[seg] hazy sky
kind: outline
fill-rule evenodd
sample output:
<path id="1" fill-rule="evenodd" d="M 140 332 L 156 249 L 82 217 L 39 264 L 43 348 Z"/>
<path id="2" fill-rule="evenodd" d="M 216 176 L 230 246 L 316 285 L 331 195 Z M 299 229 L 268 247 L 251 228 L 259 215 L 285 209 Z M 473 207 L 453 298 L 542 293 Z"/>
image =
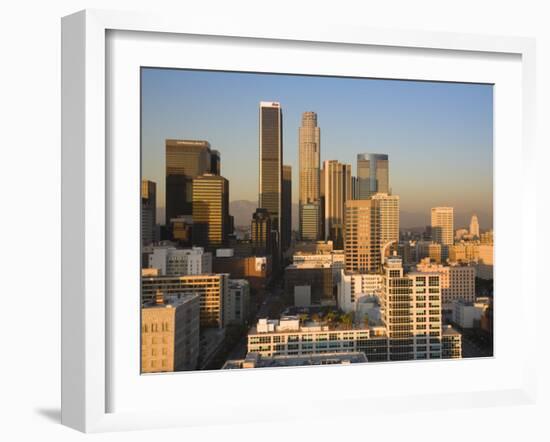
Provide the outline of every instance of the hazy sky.
<path id="1" fill-rule="evenodd" d="M 356 154 L 361 153 L 384 153 L 389 155 L 390 183 L 393 193 L 399 195 L 402 212 L 428 212 L 432 206 L 453 206 L 456 212 L 476 212 L 480 215 L 492 217 L 493 181 L 493 90 L 491 85 L 365 79 L 177 70 L 144 68 L 142 72 L 142 156 L 143 178 L 157 182 L 157 204 L 164 207 L 165 167 L 165 138 L 208 140 L 221 154 L 221 173 L 230 181 L 230 200 L 258 200 L 258 114 L 260 101 L 280 101 L 283 112 L 283 163 L 293 166 L 293 202 L 297 202 L 298 188 L 298 129 L 303 111 L 316 111 L 321 132 L 321 160 L 334 159 L 354 165 L 352 174 L 356 175 Z"/>

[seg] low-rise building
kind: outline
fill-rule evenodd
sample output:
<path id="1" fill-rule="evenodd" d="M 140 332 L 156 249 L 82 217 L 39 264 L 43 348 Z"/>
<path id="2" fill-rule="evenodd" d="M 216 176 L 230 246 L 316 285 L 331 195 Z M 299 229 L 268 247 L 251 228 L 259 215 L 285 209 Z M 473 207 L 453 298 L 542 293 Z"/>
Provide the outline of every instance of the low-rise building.
<path id="1" fill-rule="evenodd" d="M 259 353 L 262 357 L 285 356 L 302 356 L 335 353 L 363 352 L 369 361 L 388 361 L 387 349 L 388 345 L 384 327 L 334 328 L 320 323 L 313 322 L 302 324 L 299 317 L 283 317 L 279 320 L 260 319 L 255 327 L 251 329 L 248 335 L 248 353 Z"/>
<path id="2" fill-rule="evenodd" d="M 228 294 L 228 282 L 229 276 L 226 274 L 203 274 L 199 275 L 173 276 L 142 276 L 142 305 L 152 302 L 155 298 L 155 294 L 159 290 L 163 293 L 166 299 L 171 298 L 178 298 L 186 294 L 198 294 L 200 298 L 200 321 L 201 329 L 212 327 L 220 328 L 224 327 L 224 307 Z"/>
<path id="3" fill-rule="evenodd" d="M 490 303 L 489 298 L 477 298 L 475 302 L 469 303 L 459 300 L 453 302 L 452 319 L 455 324 L 464 329 L 475 328 L 479 328 L 481 319 L 489 307 Z"/>
<path id="4" fill-rule="evenodd" d="M 310 286 L 311 304 L 326 304 L 335 303 L 334 296 L 333 272 L 331 264 L 318 264 L 305 262 L 298 264 L 292 264 L 286 267 L 284 274 L 285 290 L 288 296 L 294 296 L 294 290 L 295 286 Z"/>
<path id="5" fill-rule="evenodd" d="M 222 369 L 270 368 L 304 366 L 341 365 L 347 365 L 357 363 L 366 363 L 368 361 L 364 353 L 360 352 L 345 352 L 341 353 L 329 353 L 316 355 L 298 356 L 280 356 L 266 357 L 256 353 L 248 353 L 244 359 L 234 360 L 227 360 Z"/>
<path id="6" fill-rule="evenodd" d="M 197 366 L 199 353 L 199 333 L 200 303 L 199 296 L 195 294 L 185 294 L 178 298 L 164 298 L 162 292 L 157 291 L 154 300 L 143 305 L 141 312 L 141 372 L 144 373 L 189 370 L 195 370 Z"/>
<path id="7" fill-rule="evenodd" d="M 443 310 L 452 310 L 454 301 L 461 300 L 465 302 L 473 302 L 475 299 L 475 286 L 476 268 L 472 265 L 464 265 L 456 263 L 451 263 L 451 265 L 442 265 L 430 262 L 428 259 L 423 259 L 416 267 L 418 271 L 425 272 L 435 272 L 440 275 L 441 293 L 443 306 Z"/>
<path id="8" fill-rule="evenodd" d="M 149 257 L 149 268 L 155 268 L 159 269 L 159 274 L 163 276 L 191 275 L 195 275 L 207 273 L 212 273 L 212 253 L 204 251 L 203 247 L 196 247 L 181 249 L 171 246 L 163 246 L 159 247 L 154 247 Z"/>
<path id="9" fill-rule="evenodd" d="M 235 255 L 227 257 L 215 257 L 213 263 L 213 271 L 216 273 L 225 273 L 229 274 L 231 279 L 245 279 L 249 282 L 252 289 L 260 290 L 265 288 L 271 279 L 272 271 L 272 260 L 270 256 L 251 256 L 243 257 Z"/>
<path id="10" fill-rule="evenodd" d="M 347 313 L 354 311 L 356 306 L 356 300 L 363 296 L 374 295 L 380 294 L 383 280 L 382 275 L 374 273 L 375 274 L 359 273 L 348 273 L 341 269 L 340 276 L 340 280 L 337 286 L 337 304 L 340 309 Z"/>

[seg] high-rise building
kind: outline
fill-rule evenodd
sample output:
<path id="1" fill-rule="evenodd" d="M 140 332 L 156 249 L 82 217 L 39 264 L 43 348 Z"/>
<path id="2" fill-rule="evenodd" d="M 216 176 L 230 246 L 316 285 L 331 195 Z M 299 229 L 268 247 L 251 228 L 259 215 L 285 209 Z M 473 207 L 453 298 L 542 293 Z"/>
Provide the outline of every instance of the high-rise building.
<path id="1" fill-rule="evenodd" d="M 372 242 L 372 200 L 349 200 L 345 202 L 344 231 L 345 269 L 349 272 L 363 272 L 376 271 L 378 267 L 378 263 L 375 258 L 375 246 Z"/>
<path id="2" fill-rule="evenodd" d="M 199 355 L 199 325 L 200 307 L 199 296 L 195 294 L 188 294 L 175 298 L 165 299 L 161 292 L 157 291 L 154 299 L 143 305 L 141 312 L 141 373 L 181 371 L 196 369 Z"/>
<path id="3" fill-rule="evenodd" d="M 148 245 L 154 242 L 156 238 L 156 183 L 148 180 L 142 180 L 141 185 L 141 241 L 142 245 Z"/>
<path id="4" fill-rule="evenodd" d="M 441 286 L 439 273 L 423 273 L 419 272 L 404 274 L 401 258 L 396 257 L 389 257 L 384 267 L 383 288 L 380 299 L 381 303 L 382 320 L 386 325 L 389 342 L 389 350 L 390 360 L 427 359 L 440 359 L 442 354 Z"/>
<path id="5" fill-rule="evenodd" d="M 289 165 L 283 165 L 282 208 L 282 221 L 281 219 L 282 226 L 282 250 L 285 251 L 290 247 L 292 234 L 292 167 Z"/>
<path id="6" fill-rule="evenodd" d="M 323 162 L 322 179 L 322 196 L 324 212 L 323 217 L 324 235 L 326 240 L 332 240 L 336 249 L 341 249 L 343 245 L 344 207 L 346 201 L 353 199 L 352 194 L 351 165 L 341 163 L 336 160 L 327 160 Z"/>
<path id="7" fill-rule="evenodd" d="M 475 238 L 479 238 L 480 237 L 479 224 L 478 219 L 476 214 L 473 214 L 471 218 L 469 229 L 469 233 Z"/>
<path id="8" fill-rule="evenodd" d="M 320 234 L 320 216 L 321 206 L 319 201 L 304 204 L 300 207 L 301 217 L 300 215 L 301 227 L 301 240 L 308 241 L 318 241 Z"/>
<path id="9" fill-rule="evenodd" d="M 399 197 L 395 195 L 390 195 L 379 193 L 366 200 L 349 200 L 345 202 L 344 233 L 344 247 L 346 259 L 346 272 L 378 272 L 381 268 L 385 256 L 389 255 L 391 250 L 397 250 L 399 235 Z"/>
<path id="10" fill-rule="evenodd" d="M 320 129 L 317 125 L 317 114 L 314 112 L 304 112 L 302 115 L 302 123 L 299 129 L 299 224 L 301 237 L 304 238 L 303 212 L 303 206 L 314 203 L 319 203 L 320 197 Z M 317 240 L 321 232 L 317 232 Z"/>
<path id="11" fill-rule="evenodd" d="M 192 215 L 193 179 L 211 170 L 211 154 L 210 145 L 207 141 L 195 140 L 183 140 L 167 139 L 165 143 L 166 151 L 166 221 L 167 225 L 171 220 L 183 215 Z"/>
<path id="12" fill-rule="evenodd" d="M 448 248 L 454 244 L 454 212 L 453 207 L 436 207 L 431 209 L 431 228 L 432 240 L 437 243 L 442 245 L 441 256 L 444 261 L 448 256 Z"/>
<path id="13" fill-rule="evenodd" d="M 358 199 L 365 200 L 374 194 L 379 192 L 388 194 L 390 193 L 389 182 L 389 164 L 388 155 L 384 154 L 373 154 L 366 153 L 357 155 L 357 168 L 358 190 Z"/>
<path id="14" fill-rule="evenodd" d="M 199 275 L 173 276 L 151 276 L 143 275 L 141 280 L 142 286 L 142 306 L 155 301 L 156 295 L 159 290 L 163 293 L 166 300 L 177 298 L 178 299 L 187 294 L 198 294 L 200 298 L 200 328 L 221 328 L 225 326 L 224 317 L 224 307 L 228 294 L 228 274 L 201 274 Z"/>
<path id="15" fill-rule="evenodd" d="M 378 250 L 386 256 L 388 256 L 392 250 L 396 251 L 398 246 L 399 234 L 399 196 L 395 195 L 389 195 L 385 193 L 378 193 L 371 196 L 373 212 L 373 244 L 378 244 Z M 383 263 L 384 256 L 381 256 L 379 265 Z"/>
<path id="16" fill-rule="evenodd" d="M 193 227 L 192 231 L 193 245 L 201 246 L 210 248 L 222 246 L 227 240 L 227 235 L 230 227 L 229 212 L 229 185 L 228 180 L 221 176 L 209 174 L 205 174 L 194 178 L 193 183 Z"/>
<path id="17" fill-rule="evenodd" d="M 258 208 L 253 215 L 251 226 L 251 238 L 253 253 L 257 256 L 271 255 L 272 251 L 271 234 L 271 222 L 268 210 L 267 209 Z"/>
<path id="18" fill-rule="evenodd" d="M 281 235 L 282 193 L 282 178 L 283 142 L 282 109 L 280 103 L 276 102 L 265 102 L 261 101 L 259 111 L 259 207 L 268 210 L 271 221 L 271 227 L 275 234 L 277 255 L 280 253 Z"/>
<path id="19" fill-rule="evenodd" d="M 212 150 L 211 153 L 210 173 L 216 175 L 220 175 L 221 173 L 221 161 L 220 152 L 216 150 Z"/>

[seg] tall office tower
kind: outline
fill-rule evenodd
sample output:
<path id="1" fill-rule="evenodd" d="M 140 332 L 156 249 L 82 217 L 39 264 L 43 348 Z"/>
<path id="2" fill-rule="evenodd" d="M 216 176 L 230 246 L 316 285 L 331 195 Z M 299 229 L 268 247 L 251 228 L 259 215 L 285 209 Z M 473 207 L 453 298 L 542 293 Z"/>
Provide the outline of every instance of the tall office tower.
<path id="1" fill-rule="evenodd" d="M 474 237 L 480 238 L 479 225 L 478 219 L 476 214 L 473 214 L 471 218 L 469 229 L 469 233 Z"/>
<path id="2" fill-rule="evenodd" d="M 299 219 L 300 232 L 302 239 L 304 239 L 303 208 L 306 204 L 318 203 L 320 198 L 320 129 L 317 125 L 317 114 L 314 112 L 304 112 L 302 115 L 302 124 L 299 130 Z M 318 231 L 313 241 L 320 238 L 320 232 Z"/>
<path id="3" fill-rule="evenodd" d="M 375 245 L 371 244 L 372 236 L 372 200 L 349 200 L 345 202 L 344 227 L 344 237 L 345 269 L 349 272 L 368 272 L 378 270 L 373 251 Z"/>
<path id="4" fill-rule="evenodd" d="M 389 341 L 389 360 L 426 359 L 438 359 L 442 357 L 441 288 L 439 273 L 423 273 L 419 272 L 404 274 L 401 259 L 393 256 L 387 259 L 384 266 L 383 289 L 380 298 L 381 303 L 382 319 L 386 325 Z"/>
<path id="5" fill-rule="evenodd" d="M 301 205 L 301 240 L 306 241 L 317 241 L 319 237 L 320 229 L 320 220 L 321 216 L 320 214 L 321 208 L 320 201 Z"/>
<path id="6" fill-rule="evenodd" d="M 196 370 L 199 352 L 199 334 L 200 300 L 199 295 L 190 293 L 182 295 L 178 298 L 172 297 L 165 300 L 162 294 L 158 289 L 155 298 L 143 305 L 141 312 L 141 373 L 178 371 L 187 370 Z"/>
<path id="7" fill-rule="evenodd" d="M 251 238 L 253 253 L 258 256 L 270 255 L 272 253 L 271 234 L 271 222 L 268 210 L 267 209 L 258 208 L 253 215 L 251 226 Z"/>
<path id="8" fill-rule="evenodd" d="M 169 225 L 170 220 L 183 215 L 192 215 L 192 201 L 193 195 L 192 188 L 193 179 L 211 170 L 211 156 L 210 145 L 207 141 L 166 139 L 166 146 L 166 224 Z"/>
<path id="9" fill-rule="evenodd" d="M 292 232 L 292 167 L 289 165 L 283 165 L 282 206 L 282 250 L 285 251 L 290 247 Z"/>
<path id="10" fill-rule="evenodd" d="M 156 183 L 148 180 L 141 180 L 141 239 L 142 245 L 148 245 L 155 241 L 156 219 Z"/>
<path id="11" fill-rule="evenodd" d="M 271 226 L 276 242 L 276 246 L 277 255 L 280 255 L 281 233 L 282 195 L 282 176 L 283 144 L 282 111 L 280 103 L 276 102 L 260 102 L 259 115 L 259 207 L 268 210 L 271 221 Z"/>
<path id="12" fill-rule="evenodd" d="M 322 182 L 323 207 L 324 211 L 323 215 L 324 237 L 328 240 L 332 240 L 336 249 L 342 249 L 343 245 L 344 210 L 345 202 L 352 199 L 351 165 L 341 163 L 336 160 L 326 160 L 323 164 L 321 183 Z"/>
<path id="13" fill-rule="evenodd" d="M 376 193 L 390 193 L 389 182 L 389 166 L 388 155 L 384 154 L 371 154 L 366 153 L 357 155 L 357 167 L 358 189 L 358 199 L 364 200 Z"/>
<path id="14" fill-rule="evenodd" d="M 451 245 L 453 244 L 454 230 L 454 211 L 452 207 L 436 207 L 431 209 L 431 224 L 432 240 L 445 246 Z"/>
<path id="15" fill-rule="evenodd" d="M 210 173 L 216 175 L 220 175 L 221 173 L 221 161 L 220 152 L 216 150 L 212 150 L 211 153 Z"/>
<path id="16" fill-rule="evenodd" d="M 204 174 L 193 179 L 193 196 L 192 200 L 193 218 L 193 227 L 192 231 L 193 245 L 212 248 L 224 245 L 227 239 L 229 223 L 229 183 L 224 177 L 210 174 Z"/>
<path id="17" fill-rule="evenodd" d="M 373 243 L 376 247 L 375 251 L 382 253 L 387 257 L 392 250 L 397 251 L 399 239 L 399 196 L 395 195 L 388 195 L 384 193 L 377 193 L 371 197 L 372 201 L 373 215 Z M 376 258 L 379 265 L 383 264 L 384 255 Z"/>
<path id="18" fill-rule="evenodd" d="M 359 196 L 359 190 L 358 179 L 356 176 L 352 176 L 351 179 L 352 192 L 351 193 L 351 199 L 355 199 L 353 200 L 359 199 L 358 194 Z"/>

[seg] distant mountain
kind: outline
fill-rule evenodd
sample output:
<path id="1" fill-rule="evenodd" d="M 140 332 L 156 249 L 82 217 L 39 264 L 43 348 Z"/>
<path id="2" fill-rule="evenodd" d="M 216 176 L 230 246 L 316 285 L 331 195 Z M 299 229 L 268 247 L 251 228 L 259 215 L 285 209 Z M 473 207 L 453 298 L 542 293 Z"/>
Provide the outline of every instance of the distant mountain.
<path id="1" fill-rule="evenodd" d="M 246 200 L 238 200 L 230 202 L 230 213 L 234 218 L 234 222 L 235 226 L 249 226 L 253 215 L 257 207 L 257 202 Z M 298 204 L 292 204 L 292 228 L 297 230 L 298 224 Z"/>
<path id="2" fill-rule="evenodd" d="M 245 200 L 230 201 L 230 214 L 234 216 L 235 226 L 249 226 L 253 214 L 257 207 L 257 202 Z M 430 224 L 430 212 L 412 212 L 400 211 L 400 228 L 405 229 L 410 229 L 425 228 L 425 226 Z M 473 212 L 455 212 L 455 229 L 468 227 Z M 492 228 L 493 222 L 492 216 L 486 213 L 478 212 L 477 213 L 481 229 Z M 298 203 L 292 204 L 292 228 L 296 230 L 298 227 Z"/>

